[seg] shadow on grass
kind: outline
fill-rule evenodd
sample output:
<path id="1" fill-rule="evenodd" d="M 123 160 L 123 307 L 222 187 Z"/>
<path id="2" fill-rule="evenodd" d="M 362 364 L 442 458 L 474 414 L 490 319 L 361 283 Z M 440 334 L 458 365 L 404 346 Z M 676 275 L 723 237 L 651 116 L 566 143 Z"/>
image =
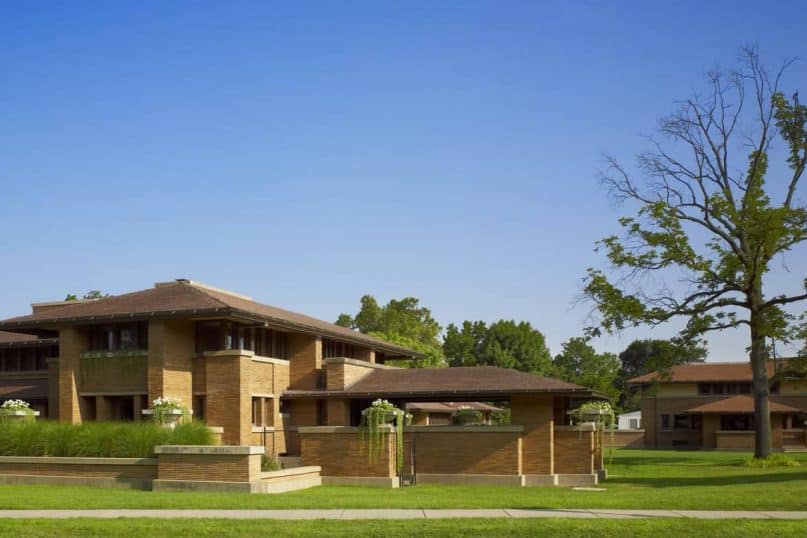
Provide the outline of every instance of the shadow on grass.
<path id="1" fill-rule="evenodd" d="M 723 486 L 753 484 L 766 484 L 796 481 L 807 481 L 807 471 L 801 472 L 761 474 L 738 474 L 704 477 L 616 477 L 610 478 L 603 484 L 618 484 L 633 485 L 656 488 L 698 486 Z"/>

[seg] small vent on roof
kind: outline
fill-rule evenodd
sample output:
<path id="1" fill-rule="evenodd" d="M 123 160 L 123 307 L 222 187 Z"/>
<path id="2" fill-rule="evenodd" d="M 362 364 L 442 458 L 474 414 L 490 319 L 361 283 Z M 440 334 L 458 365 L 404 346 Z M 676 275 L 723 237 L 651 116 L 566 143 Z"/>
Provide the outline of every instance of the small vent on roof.
<path id="1" fill-rule="evenodd" d="M 190 284 L 190 279 L 183 278 L 179 278 L 175 281 L 179 283 Z"/>

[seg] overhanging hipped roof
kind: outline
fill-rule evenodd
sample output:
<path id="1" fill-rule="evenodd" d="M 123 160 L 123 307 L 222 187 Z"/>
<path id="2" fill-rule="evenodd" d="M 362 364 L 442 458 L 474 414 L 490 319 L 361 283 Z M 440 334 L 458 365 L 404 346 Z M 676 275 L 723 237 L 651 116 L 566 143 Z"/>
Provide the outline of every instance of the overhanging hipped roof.
<path id="1" fill-rule="evenodd" d="M 59 339 L 53 338 L 38 338 L 29 334 L 15 333 L 12 332 L 0 331 L 0 347 L 36 346 L 53 345 L 57 343 Z"/>
<path id="2" fill-rule="evenodd" d="M 688 409 L 686 413 L 695 414 L 749 414 L 754 412 L 754 400 L 751 396 L 745 395 L 739 395 L 710 402 Z M 772 399 L 769 402 L 770 411 L 774 413 L 803 413 L 804 411 L 800 409 Z"/>
<path id="3" fill-rule="evenodd" d="M 12 379 L 0 381 L 0 400 L 16 398 L 25 399 L 43 399 L 48 397 L 48 392 L 47 379 L 22 380 L 12 380 Z"/>
<path id="4" fill-rule="evenodd" d="M 656 371 L 633 378 L 627 381 L 628 384 L 647 384 L 656 381 L 664 383 L 724 382 L 751 382 L 753 378 L 750 362 L 705 363 L 697 363 L 673 366 L 667 374 Z M 773 360 L 767 362 L 768 377 L 773 376 L 777 365 Z"/>
<path id="5" fill-rule="evenodd" d="M 418 356 L 415 351 L 362 333 L 308 316 L 256 302 L 250 298 L 186 280 L 179 280 L 174 282 L 160 283 L 153 288 L 91 301 L 82 301 L 40 311 L 30 315 L 11 318 L 0 322 L 0 329 L 25 331 L 30 330 L 52 329 L 61 325 L 161 318 L 200 317 L 208 316 L 241 318 L 255 322 L 265 322 L 279 329 L 284 329 L 329 337 L 372 348 L 391 356 L 412 358 Z"/>
<path id="6" fill-rule="evenodd" d="M 548 394 L 576 396 L 582 398 L 608 399 L 589 388 L 566 382 L 514 370 L 487 366 L 474 367 L 390 369 L 376 369 L 346 389 L 337 391 L 321 390 L 287 390 L 283 395 L 290 398 L 391 398 L 423 401 L 427 398 L 454 401 L 464 398 L 496 400 L 519 394 Z"/>

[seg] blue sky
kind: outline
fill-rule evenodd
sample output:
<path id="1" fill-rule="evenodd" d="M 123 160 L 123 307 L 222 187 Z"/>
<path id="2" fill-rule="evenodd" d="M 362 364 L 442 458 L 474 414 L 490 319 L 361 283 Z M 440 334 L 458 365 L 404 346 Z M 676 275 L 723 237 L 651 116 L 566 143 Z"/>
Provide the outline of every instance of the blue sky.
<path id="1" fill-rule="evenodd" d="M 1 230 L 0 318 L 27 313 L 30 304 L 96 288 L 115 294 L 148 287 L 157 281 L 186 277 L 249 294 L 258 300 L 332 320 L 342 311 L 355 311 L 360 296 L 369 292 L 381 300 L 408 295 L 419 297 L 443 325 L 468 319 L 526 319 L 545 334 L 553 354 L 563 341 L 582 332 L 588 307 L 574 304 L 586 268 L 603 262 L 593 251 L 594 240 L 616 230 L 616 218 L 625 212 L 611 203 L 595 177 L 606 151 L 630 162 L 659 117 L 701 85 L 703 73 L 717 62 L 731 64 L 744 43 L 758 43 L 764 58 L 773 65 L 790 56 L 807 56 L 802 5 L 780 2 L 775 19 L 757 3 L 641 2 L 324 2 L 110 2 L 5 2 L 0 5 L 0 226 Z M 711 360 L 743 360 L 744 333 L 712 338 Z M 597 348 L 618 352 L 635 336 L 668 336 L 671 330 L 642 330 L 596 341 Z M 794 291 L 807 261 L 803 251 L 787 259 L 793 273 L 774 276 L 783 291 Z M 785 88 L 807 90 L 807 65 L 802 61 L 789 71 Z"/>

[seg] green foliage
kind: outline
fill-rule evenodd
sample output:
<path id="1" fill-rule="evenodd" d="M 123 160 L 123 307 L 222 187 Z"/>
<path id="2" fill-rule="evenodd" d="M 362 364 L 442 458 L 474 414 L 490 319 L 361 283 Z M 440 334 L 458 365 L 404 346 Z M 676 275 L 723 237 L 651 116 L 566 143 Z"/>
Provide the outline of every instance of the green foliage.
<path id="1" fill-rule="evenodd" d="M 134 423 L 90 422 L 77 425 L 44 421 L 24 423 L 0 423 L 0 455 L 5 456 L 101 457 L 126 457 L 141 458 L 154 456 L 154 447 L 158 445 L 209 445 L 214 442 L 210 431 L 203 423 L 193 422 L 179 425 L 172 430 L 149 422 Z"/>
<path id="2" fill-rule="evenodd" d="M 362 332 L 414 350 L 421 354 L 422 358 L 413 360 L 399 361 L 401 366 L 428 367 L 437 367 L 446 366 L 439 338 L 441 327 L 433 318 L 430 309 L 420 306 L 418 298 L 408 297 L 399 300 L 393 299 L 383 306 L 379 305 L 374 297 L 366 295 L 361 298 L 360 310 L 354 317 L 344 313 L 335 321 L 337 325 L 358 330 Z"/>
<path id="3" fill-rule="evenodd" d="M 529 322 L 520 322 L 501 320 L 488 326 L 482 321 L 475 322 L 465 321 L 459 330 L 453 323 L 447 327 L 443 348 L 450 366 L 473 366 L 488 365 L 514 369 L 546 376 L 552 372 L 551 356 L 542 333 L 532 327 Z"/>
<path id="4" fill-rule="evenodd" d="M 511 423 L 511 410 L 508 406 L 500 411 L 496 411 L 491 414 L 491 424 L 495 426 L 510 425 Z"/>
<path id="5" fill-rule="evenodd" d="M 411 421 L 411 415 L 396 407 L 388 401 L 383 399 L 377 399 L 366 409 L 362 411 L 362 420 L 359 428 L 360 444 L 362 452 L 366 449 L 369 463 L 375 463 L 384 450 L 386 438 L 390 430 L 388 424 L 394 423 L 396 430 L 396 469 L 399 474 L 403 468 L 403 426 Z"/>
<path id="6" fill-rule="evenodd" d="M 482 424 L 484 421 L 484 417 L 481 411 L 467 407 L 460 406 L 452 416 L 452 423 L 456 425 L 463 425 Z"/>
<path id="7" fill-rule="evenodd" d="M 751 468 L 768 469 L 786 467 L 798 467 L 801 465 L 793 457 L 785 454 L 774 454 L 764 458 L 747 457 L 743 462 L 743 466 Z"/>
<path id="8" fill-rule="evenodd" d="M 91 300 L 102 299 L 110 296 L 109 295 L 98 290 L 91 290 L 82 296 L 82 300 Z M 75 294 L 67 294 L 64 300 L 67 301 L 77 301 L 79 297 Z"/>
<path id="9" fill-rule="evenodd" d="M 281 466 L 279 462 L 276 457 L 266 454 L 261 455 L 261 472 L 267 472 L 276 471 L 281 469 Z"/>
<path id="10" fill-rule="evenodd" d="M 553 361 L 555 376 L 567 381 L 591 388 L 601 393 L 609 395 L 614 400 L 621 393 L 615 384 L 619 370 L 619 362 L 616 355 L 612 353 L 598 353 L 588 342 L 588 338 L 576 337 L 562 344 L 562 352 L 555 357 Z"/>

